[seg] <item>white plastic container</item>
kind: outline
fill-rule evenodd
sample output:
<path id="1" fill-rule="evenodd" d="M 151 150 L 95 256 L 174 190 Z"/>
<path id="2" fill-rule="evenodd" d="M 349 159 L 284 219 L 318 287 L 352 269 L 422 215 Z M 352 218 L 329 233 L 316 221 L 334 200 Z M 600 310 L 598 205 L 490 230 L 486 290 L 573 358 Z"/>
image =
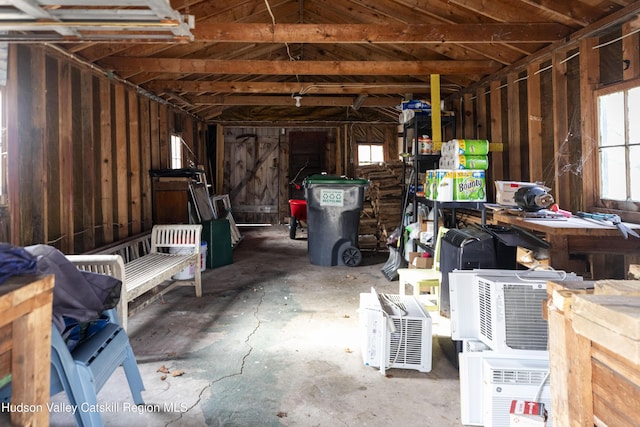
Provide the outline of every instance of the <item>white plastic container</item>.
<path id="1" fill-rule="evenodd" d="M 186 280 L 193 279 L 195 276 L 194 266 L 190 265 L 179 272 L 172 276 L 172 279 L 177 280 Z M 175 254 L 184 255 L 193 253 L 192 249 L 186 248 L 170 248 L 168 252 Z"/>
<path id="2" fill-rule="evenodd" d="M 176 274 L 172 276 L 172 279 L 177 280 L 189 280 L 195 278 L 195 265 L 190 265 L 182 270 Z M 200 272 L 207 270 L 206 269 L 207 242 L 203 241 L 202 240 L 200 250 Z M 177 254 L 189 254 L 193 253 L 191 249 L 187 248 L 170 248 L 170 253 Z"/>

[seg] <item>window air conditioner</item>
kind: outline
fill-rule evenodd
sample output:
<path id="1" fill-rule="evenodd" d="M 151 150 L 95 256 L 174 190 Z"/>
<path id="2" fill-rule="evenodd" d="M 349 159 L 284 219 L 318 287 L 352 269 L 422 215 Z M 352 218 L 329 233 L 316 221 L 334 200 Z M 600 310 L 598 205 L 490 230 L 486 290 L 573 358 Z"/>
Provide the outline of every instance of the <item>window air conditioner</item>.
<path id="1" fill-rule="evenodd" d="M 432 367 L 432 320 L 428 313 L 416 297 L 387 294 L 377 294 L 373 288 L 371 293 L 360 293 L 360 302 L 359 315 L 362 337 L 361 341 L 363 361 L 366 366 L 378 367 L 383 375 L 388 368 L 414 369 L 423 372 L 430 372 Z"/>
<path id="2" fill-rule="evenodd" d="M 580 276 L 562 271 L 531 270 L 525 271 L 490 269 L 477 269 L 473 270 L 455 270 L 449 273 L 451 310 L 451 335 L 454 340 L 480 340 L 479 289 L 476 283 L 479 276 L 490 276 L 495 280 L 501 280 L 505 282 L 522 280 L 527 282 L 536 281 L 544 284 L 547 280 L 558 281 L 568 280 L 572 281 L 583 280 Z"/>

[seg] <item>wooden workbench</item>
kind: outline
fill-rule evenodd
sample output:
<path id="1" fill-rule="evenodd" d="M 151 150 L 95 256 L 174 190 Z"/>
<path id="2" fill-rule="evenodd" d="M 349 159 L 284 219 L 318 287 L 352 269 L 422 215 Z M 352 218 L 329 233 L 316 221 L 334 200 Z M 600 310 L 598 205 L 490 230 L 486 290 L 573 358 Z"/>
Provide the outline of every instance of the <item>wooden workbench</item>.
<path id="1" fill-rule="evenodd" d="M 540 234 L 551 246 L 549 250 L 549 262 L 552 267 L 559 270 L 572 271 L 581 274 L 582 272 L 570 258 L 570 254 L 620 254 L 625 256 L 625 272 L 629 264 L 636 263 L 640 258 L 640 238 L 629 236 L 626 240 L 616 227 L 600 224 L 580 218 L 573 217 L 562 220 L 536 219 L 528 219 L 514 215 L 499 213 L 493 213 L 493 222 L 500 224 L 513 225 Z M 624 223 L 631 228 L 640 231 L 640 224 Z M 608 278 L 612 276 L 598 277 L 596 275 L 592 278 Z"/>
<path id="2" fill-rule="evenodd" d="M 50 395 L 50 371 L 52 304 L 54 277 L 50 276 L 13 276 L 0 285 L 0 380 L 11 373 L 12 395 L 11 425 L 16 426 L 49 426 L 49 412 L 47 406 Z"/>

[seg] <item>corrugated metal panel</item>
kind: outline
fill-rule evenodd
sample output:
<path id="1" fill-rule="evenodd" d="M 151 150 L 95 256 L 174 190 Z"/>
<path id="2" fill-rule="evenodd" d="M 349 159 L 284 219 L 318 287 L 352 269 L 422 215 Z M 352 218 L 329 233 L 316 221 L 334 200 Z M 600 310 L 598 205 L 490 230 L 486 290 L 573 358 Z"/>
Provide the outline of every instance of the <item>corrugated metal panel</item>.
<path id="1" fill-rule="evenodd" d="M 147 40 L 193 40 L 191 30 L 194 26 L 194 18 L 189 15 L 183 15 L 172 8 L 167 0 L 125 0 L 113 2 L 99 1 L 85 1 L 67 0 L 51 2 L 46 0 L 33 2 L 24 0 L 15 0 L 0 9 L 0 31 L 5 31 L 0 36 L 0 40 L 15 41 L 57 41 L 142 39 Z"/>

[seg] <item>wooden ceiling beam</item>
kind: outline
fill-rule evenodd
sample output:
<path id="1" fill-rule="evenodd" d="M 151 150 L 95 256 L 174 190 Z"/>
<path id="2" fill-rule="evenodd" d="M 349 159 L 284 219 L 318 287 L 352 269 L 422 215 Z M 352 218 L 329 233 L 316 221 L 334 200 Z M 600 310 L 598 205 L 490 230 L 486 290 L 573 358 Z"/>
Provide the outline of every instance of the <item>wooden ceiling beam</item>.
<path id="1" fill-rule="evenodd" d="M 103 68 L 121 71 L 171 73 L 183 74 L 200 73 L 250 75 L 384 75 L 467 74 L 490 74 L 500 69 L 502 65 L 493 60 L 467 61 L 440 60 L 426 61 L 279 61 L 257 60 L 237 60 L 233 61 L 198 59 L 154 58 L 109 57 L 99 62 Z"/>
<path id="2" fill-rule="evenodd" d="M 149 83 L 146 87 L 154 91 L 170 91 L 182 93 L 186 92 L 197 93 L 243 93 L 247 94 L 254 93 L 274 94 L 293 93 L 316 94 L 350 94 L 354 95 L 365 94 L 396 94 L 410 92 L 428 92 L 430 85 L 424 82 L 405 83 L 391 82 L 359 83 L 298 82 L 259 82 L 227 81 L 189 81 L 157 80 Z"/>
<path id="3" fill-rule="evenodd" d="M 291 96 L 235 96 L 204 96 L 194 97 L 188 101 L 194 105 L 238 106 L 245 106 L 250 105 L 259 106 L 295 106 L 296 100 Z M 358 97 L 343 96 L 328 97 L 330 96 L 303 96 L 300 102 L 302 107 L 317 107 L 321 106 L 344 107 L 353 106 L 358 101 Z M 395 107 L 400 105 L 403 99 L 400 95 L 395 97 L 367 97 L 361 101 L 359 107 Z"/>
<path id="4" fill-rule="evenodd" d="M 452 24 L 448 23 L 418 24 L 284 24 L 252 23 L 224 23 L 216 22 L 197 25 L 193 32 L 196 41 L 217 42 L 266 43 L 390 43 L 394 44 L 409 43 L 541 43 L 557 41 L 567 36 L 571 31 L 569 27 L 554 23 L 514 23 Z"/>

